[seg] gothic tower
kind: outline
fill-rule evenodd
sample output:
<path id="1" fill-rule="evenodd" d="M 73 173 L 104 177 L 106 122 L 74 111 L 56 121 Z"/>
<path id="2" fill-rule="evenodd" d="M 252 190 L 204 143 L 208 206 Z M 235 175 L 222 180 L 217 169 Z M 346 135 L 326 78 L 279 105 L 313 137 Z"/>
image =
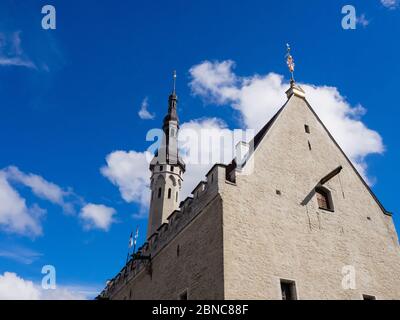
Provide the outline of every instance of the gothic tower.
<path id="1" fill-rule="evenodd" d="M 179 128 L 179 120 L 177 114 L 177 103 L 178 99 L 175 88 L 176 77 L 176 73 L 174 72 L 173 90 L 169 97 L 168 104 L 168 112 L 163 121 L 163 138 L 160 146 L 150 164 L 151 178 L 151 197 L 147 236 L 151 236 L 163 223 L 167 221 L 167 217 L 175 210 L 179 209 L 179 199 L 181 187 L 185 170 L 185 165 L 179 154 L 177 141 Z"/>

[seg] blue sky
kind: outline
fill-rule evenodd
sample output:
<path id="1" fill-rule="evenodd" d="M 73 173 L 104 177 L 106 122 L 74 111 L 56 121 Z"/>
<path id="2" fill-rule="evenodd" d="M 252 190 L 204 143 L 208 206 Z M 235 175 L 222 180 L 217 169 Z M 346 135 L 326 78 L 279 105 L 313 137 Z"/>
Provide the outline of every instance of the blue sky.
<path id="1" fill-rule="evenodd" d="M 41 231 L 10 226 L 0 221 L 0 273 L 13 272 L 23 279 L 40 283 L 42 266 L 48 264 L 56 266 L 58 285 L 96 291 L 119 270 L 125 261 L 130 232 L 140 226 L 139 243 L 144 241 L 146 229 L 144 201 L 141 194 L 120 192 L 124 182 L 114 177 L 112 167 L 106 175 L 107 156 L 118 150 L 124 151 L 124 160 L 130 150 L 137 152 L 129 161 L 140 161 L 139 153 L 147 149 L 146 134 L 149 129 L 160 127 L 167 106 L 172 70 L 178 71 L 179 116 L 183 124 L 194 120 L 203 125 L 209 119 L 219 119 L 212 124 L 231 129 L 256 126 L 249 113 L 261 111 L 250 108 L 246 99 L 223 95 L 220 88 L 226 86 L 241 95 L 246 83 L 254 84 L 257 74 L 266 86 L 277 80 L 279 89 L 289 81 L 284 58 L 286 42 L 291 43 L 296 63 L 296 77 L 299 82 L 316 86 L 315 102 L 327 93 L 334 108 L 342 102 L 356 115 L 350 116 L 375 132 L 366 131 L 365 142 L 372 141 L 365 149 L 349 143 L 346 150 L 358 149 L 353 158 L 365 171 L 374 191 L 387 209 L 395 214 L 396 226 L 400 231 L 400 222 L 395 213 L 400 212 L 395 185 L 400 176 L 398 169 L 400 144 L 396 130 L 400 113 L 396 97 L 400 67 L 398 61 L 399 43 L 395 36 L 400 30 L 400 12 L 391 1 L 352 1 L 358 16 L 363 18 L 355 30 L 343 30 L 341 9 L 348 1 L 249 1 L 93 1 L 19 1 L 3 0 L 0 5 L 0 165 L 8 184 L 25 202 L 28 211 Z M 51 3 L 56 8 L 57 30 L 41 29 L 41 7 Z M 234 78 L 231 83 L 205 84 L 202 75 L 214 76 L 220 82 L 221 73 Z M 145 99 L 153 119 L 141 119 L 137 113 Z M 82 208 L 95 203 L 96 212 L 85 220 Z M 101 209 L 104 217 L 113 217 L 106 225 L 92 219 Z M 49 195 L 34 189 L 33 183 L 53 192 Z M 339 97 L 331 90 L 324 91 L 325 86 L 336 87 Z M 131 167 L 137 171 L 142 165 L 135 162 Z M 133 173 L 135 179 L 145 179 L 146 173 L 138 176 Z M 274 79 L 272 73 L 286 77 Z"/>

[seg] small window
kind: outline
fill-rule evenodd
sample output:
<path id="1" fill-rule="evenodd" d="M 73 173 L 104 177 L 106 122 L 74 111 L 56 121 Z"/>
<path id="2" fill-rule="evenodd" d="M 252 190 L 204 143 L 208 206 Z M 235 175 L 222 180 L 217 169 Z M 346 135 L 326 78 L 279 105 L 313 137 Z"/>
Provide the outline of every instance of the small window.
<path id="1" fill-rule="evenodd" d="M 168 191 L 168 199 L 171 199 L 171 188 L 169 188 Z"/>
<path id="2" fill-rule="evenodd" d="M 180 253 L 180 247 L 181 246 L 177 245 L 177 257 L 179 257 Z"/>
<path id="3" fill-rule="evenodd" d="M 158 198 L 162 197 L 161 196 L 162 190 L 161 186 L 158 190 Z"/>
<path id="4" fill-rule="evenodd" d="M 308 141 L 308 147 L 311 152 L 312 148 L 310 141 Z"/>
<path id="5" fill-rule="evenodd" d="M 333 211 L 333 205 L 331 196 L 330 191 L 324 188 L 316 188 L 316 195 L 319 208 L 325 210 Z"/>
<path id="6" fill-rule="evenodd" d="M 276 194 L 279 195 L 281 195 L 281 191 L 280 190 L 276 190 Z"/>
<path id="7" fill-rule="evenodd" d="M 295 283 L 294 281 L 285 280 L 281 280 L 281 286 L 282 300 L 297 300 L 297 297 Z"/>
<path id="8" fill-rule="evenodd" d="M 178 202 L 178 192 L 176 192 L 176 202 Z"/>
<path id="9" fill-rule="evenodd" d="M 211 177 L 211 182 L 215 181 L 214 180 L 214 174 L 212 174 Z"/>
<path id="10" fill-rule="evenodd" d="M 172 166 L 170 166 L 170 171 L 173 172 L 174 172 L 174 167 Z"/>
<path id="11" fill-rule="evenodd" d="M 160 171 L 163 171 L 163 166 L 160 166 Z"/>
<path id="12" fill-rule="evenodd" d="M 308 125 L 305 125 L 305 132 L 308 134 L 310 134 L 310 129 Z"/>
<path id="13" fill-rule="evenodd" d="M 185 291 L 180 294 L 179 296 L 179 300 L 188 300 L 188 294 L 186 289 Z"/>
<path id="14" fill-rule="evenodd" d="M 363 295 L 363 300 L 376 300 L 376 297 L 371 295 Z"/>

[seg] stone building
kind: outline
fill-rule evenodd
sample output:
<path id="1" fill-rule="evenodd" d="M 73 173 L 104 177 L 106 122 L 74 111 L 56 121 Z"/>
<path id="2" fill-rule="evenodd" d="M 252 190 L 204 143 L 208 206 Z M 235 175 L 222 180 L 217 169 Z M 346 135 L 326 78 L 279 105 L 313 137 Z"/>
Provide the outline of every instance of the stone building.
<path id="1" fill-rule="evenodd" d="M 272 119 L 257 133 L 252 142 L 252 147 L 239 166 L 236 158 L 229 164 L 215 164 L 194 190 L 192 196 L 179 203 L 179 194 L 186 165 L 179 157 L 176 141 L 179 125 L 176 109 L 177 97 L 174 90 L 169 98 L 169 108 L 163 127 L 166 137 L 151 164 L 151 198 L 147 241 L 115 277 L 110 282 L 98 298 L 113 299 L 400 299 L 400 248 L 391 213 L 386 210 L 354 167 L 308 103 L 304 91 L 292 81 L 287 93 L 287 101 Z M 254 166 L 252 174 L 242 174 L 249 162 Z"/>

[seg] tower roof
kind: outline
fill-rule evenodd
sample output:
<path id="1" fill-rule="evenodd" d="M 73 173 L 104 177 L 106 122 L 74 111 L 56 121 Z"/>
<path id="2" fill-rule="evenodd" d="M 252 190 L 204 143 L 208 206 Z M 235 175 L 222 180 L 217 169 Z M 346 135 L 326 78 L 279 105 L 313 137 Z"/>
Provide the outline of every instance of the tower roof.
<path id="1" fill-rule="evenodd" d="M 171 94 L 169 95 L 168 104 L 168 112 L 166 116 L 164 117 L 164 121 L 163 128 L 167 127 L 169 121 L 174 121 L 178 122 L 178 127 L 179 125 L 179 121 L 177 113 L 177 106 L 178 98 L 176 94 L 176 81 L 177 75 L 175 70 L 173 73 L 173 86 Z"/>
<path id="2" fill-rule="evenodd" d="M 172 91 L 168 99 L 168 111 L 166 115 L 163 120 L 163 128 L 164 136 L 161 144 L 150 164 L 150 170 L 152 170 L 156 164 L 174 164 L 179 165 L 185 172 L 185 165 L 183 161 L 179 155 L 177 139 L 179 126 L 179 120 L 177 112 L 177 106 L 178 98 L 176 92 L 176 71 L 174 71 L 173 76 L 173 86 Z"/>
<path id="3" fill-rule="evenodd" d="M 168 126 L 168 122 L 171 121 L 177 121 L 179 126 L 179 121 L 177 113 L 177 104 L 178 98 L 175 92 L 172 92 L 169 97 L 168 102 L 168 112 L 166 116 L 164 118 L 164 123 L 163 127 Z"/>

